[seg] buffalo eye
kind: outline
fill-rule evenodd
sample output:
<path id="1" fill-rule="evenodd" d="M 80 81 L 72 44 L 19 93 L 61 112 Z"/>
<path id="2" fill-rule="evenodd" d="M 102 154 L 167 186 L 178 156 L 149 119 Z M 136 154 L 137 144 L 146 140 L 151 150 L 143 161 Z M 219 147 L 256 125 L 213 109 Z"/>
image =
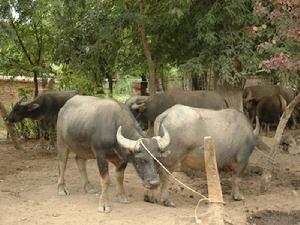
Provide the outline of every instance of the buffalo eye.
<path id="1" fill-rule="evenodd" d="M 137 159 L 139 163 L 143 164 L 146 163 L 146 160 L 142 158 L 139 158 Z"/>

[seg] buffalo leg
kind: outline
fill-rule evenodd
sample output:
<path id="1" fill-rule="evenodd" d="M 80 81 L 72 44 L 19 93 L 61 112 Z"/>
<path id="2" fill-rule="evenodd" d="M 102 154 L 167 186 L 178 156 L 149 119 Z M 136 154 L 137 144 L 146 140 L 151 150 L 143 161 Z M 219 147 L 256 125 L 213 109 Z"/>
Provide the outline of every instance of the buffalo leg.
<path id="1" fill-rule="evenodd" d="M 161 190 L 160 203 L 164 205 L 164 206 L 171 207 L 175 207 L 175 204 L 170 200 L 168 186 L 169 188 L 169 180 L 168 175 L 164 172 L 162 172 L 160 177 L 161 179 L 161 187 L 160 185 Z"/>
<path id="2" fill-rule="evenodd" d="M 241 176 L 243 172 L 247 166 L 248 162 L 240 162 L 236 164 L 238 165 L 237 166 L 236 171 L 233 172 L 232 179 L 232 192 L 231 194 L 233 199 L 237 201 L 243 200 L 244 198 L 244 197 L 240 192 L 239 185 L 241 177 Z"/>
<path id="3" fill-rule="evenodd" d="M 55 149 L 55 145 L 56 133 L 55 127 L 51 127 L 49 130 L 49 138 L 50 140 L 49 149 Z"/>
<path id="4" fill-rule="evenodd" d="M 99 206 L 98 211 L 107 213 L 111 211 L 111 208 L 109 204 L 108 189 L 110 183 L 108 167 L 108 162 L 103 158 L 98 155 L 97 156 L 97 163 L 101 179 L 101 185 L 102 189 L 101 190 L 101 194 L 99 200 Z"/>
<path id="5" fill-rule="evenodd" d="M 88 179 L 88 177 L 86 169 L 86 159 L 81 158 L 76 155 L 75 159 L 81 176 L 81 178 L 83 182 L 83 187 L 85 192 L 88 193 L 95 193 L 97 192 L 90 183 Z"/>
<path id="6" fill-rule="evenodd" d="M 58 184 L 58 195 L 68 195 L 70 194 L 66 187 L 64 179 L 64 175 L 68 158 L 69 152 L 69 151 L 64 145 L 59 142 L 58 143 L 58 150 L 57 148 L 58 154 L 58 167 L 59 171 Z"/>
<path id="7" fill-rule="evenodd" d="M 123 163 L 117 167 L 115 172 L 117 184 L 117 196 L 120 202 L 123 203 L 129 203 L 128 198 L 125 192 L 123 184 L 124 180 L 124 174 L 127 164 L 127 163 L 123 162 L 125 163 Z"/>

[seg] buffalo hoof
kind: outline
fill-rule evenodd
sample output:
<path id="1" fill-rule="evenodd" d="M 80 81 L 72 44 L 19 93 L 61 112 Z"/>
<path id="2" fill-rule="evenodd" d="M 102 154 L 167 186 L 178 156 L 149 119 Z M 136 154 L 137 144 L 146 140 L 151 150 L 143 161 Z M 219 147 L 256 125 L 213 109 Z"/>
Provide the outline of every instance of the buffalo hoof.
<path id="1" fill-rule="evenodd" d="M 107 205 L 102 205 L 104 206 L 99 206 L 98 208 L 98 212 L 103 213 L 107 213 L 111 212 L 111 207 Z"/>
<path id="2" fill-rule="evenodd" d="M 94 194 L 98 192 L 99 191 L 95 190 L 93 186 L 89 183 L 88 183 L 84 185 L 84 189 L 85 193 L 92 194 Z"/>
<path id="3" fill-rule="evenodd" d="M 63 183 L 62 185 L 58 185 L 58 194 L 59 196 L 63 196 L 70 195 L 70 193 L 67 189 Z"/>
<path id="4" fill-rule="evenodd" d="M 144 197 L 144 201 L 147 202 L 152 203 L 156 203 L 157 201 L 154 197 L 147 194 L 145 194 Z"/>
<path id="5" fill-rule="evenodd" d="M 232 193 L 232 197 L 235 201 L 239 201 L 244 200 L 244 196 L 242 194 L 238 193 L 234 193 L 233 195 Z"/>
<path id="6" fill-rule="evenodd" d="M 176 207 L 175 202 L 174 204 L 171 200 L 167 199 L 168 200 L 163 200 L 162 203 L 164 206 L 169 207 L 174 207 L 172 208 Z"/>
<path id="7" fill-rule="evenodd" d="M 55 146 L 51 145 L 50 145 L 45 149 L 49 152 L 55 152 L 55 148 L 56 150 Z"/>
<path id="8" fill-rule="evenodd" d="M 129 203 L 128 197 L 124 194 L 120 194 L 119 196 L 118 194 L 118 199 L 120 203 L 126 204 Z"/>
<path id="9" fill-rule="evenodd" d="M 32 148 L 36 151 L 43 151 L 47 150 L 47 146 L 45 144 L 39 143 L 37 144 Z"/>

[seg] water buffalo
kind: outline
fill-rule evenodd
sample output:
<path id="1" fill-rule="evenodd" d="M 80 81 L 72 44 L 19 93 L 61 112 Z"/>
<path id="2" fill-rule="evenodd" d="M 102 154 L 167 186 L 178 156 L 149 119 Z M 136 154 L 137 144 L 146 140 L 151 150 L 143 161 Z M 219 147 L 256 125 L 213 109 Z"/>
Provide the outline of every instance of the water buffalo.
<path id="1" fill-rule="evenodd" d="M 126 103 L 136 117 L 136 119 L 140 122 L 147 124 L 148 122 L 153 123 L 156 117 L 167 109 L 177 104 L 187 105 L 192 107 L 214 109 L 221 109 L 228 108 L 228 105 L 224 98 L 216 92 L 212 91 L 187 91 L 178 90 L 174 91 L 159 93 L 150 97 L 145 96 L 133 97 L 127 100 Z"/>
<path id="2" fill-rule="evenodd" d="M 12 110 L 6 119 L 9 122 L 13 123 L 21 121 L 25 118 L 29 118 L 34 120 L 38 120 L 43 131 L 48 128 L 51 132 L 50 139 L 52 146 L 54 145 L 55 133 L 54 131 L 55 129 L 58 113 L 60 109 L 65 103 L 68 100 L 74 96 L 79 93 L 76 91 L 45 91 L 33 100 L 29 102 L 24 102 L 24 99 L 22 99 L 14 105 Z"/>
<path id="3" fill-rule="evenodd" d="M 76 161 L 84 186 L 85 192 L 95 192 L 88 179 L 86 169 L 86 160 L 96 158 L 101 180 L 102 191 L 99 202 L 99 212 L 110 212 L 110 206 L 107 192 L 109 184 L 108 162 L 113 163 L 116 168 L 117 190 L 118 197 L 121 202 L 127 202 L 127 198 L 123 186 L 124 171 L 128 162 L 132 163 L 146 188 L 153 188 L 159 186 L 160 180 L 153 160 L 143 147 L 145 145 L 155 157 L 160 157 L 160 150 L 164 149 L 168 144 L 170 139 L 167 131 L 165 129 L 163 137 L 145 138 L 142 130 L 137 123 L 132 114 L 126 105 L 115 101 L 106 99 L 102 100 L 91 96 L 80 96 L 78 95 L 69 100 L 61 109 L 58 116 L 57 125 L 57 147 L 59 167 L 58 190 L 58 195 L 68 195 L 69 193 L 65 186 L 64 175 L 69 152 L 70 150 L 76 154 Z"/>
<path id="4" fill-rule="evenodd" d="M 277 125 L 279 122 L 280 118 L 284 111 L 286 107 L 287 103 L 285 99 L 280 95 L 274 95 L 272 96 L 268 96 L 261 98 L 257 104 L 256 111 L 256 115 L 259 119 L 260 123 L 265 129 L 266 130 L 266 134 L 268 134 L 270 125 Z"/>
<path id="5" fill-rule="evenodd" d="M 262 98 L 276 95 L 280 95 L 285 99 L 286 103 L 287 104 L 288 104 L 293 100 L 295 96 L 295 92 L 291 88 L 285 87 L 278 85 L 265 85 L 263 86 L 258 85 L 254 86 L 246 87 L 243 92 L 243 100 L 244 110 L 248 115 L 253 124 L 256 112 L 256 108 L 258 103 Z M 296 125 L 295 115 L 293 114 L 291 118 L 290 124 L 293 129 Z"/>
<path id="6" fill-rule="evenodd" d="M 157 117 L 154 124 L 154 133 L 157 135 L 162 133 L 162 127 L 168 130 L 171 140 L 169 145 L 164 150 L 171 153 L 160 160 L 172 173 L 179 165 L 196 170 L 205 170 L 204 151 L 204 136 L 212 136 L 216 147 L 216 153 L 217 163 L 219 168 L 228 168 L 234 171 L 232 182 L 232 195 L 233 199 L 238 200 L 244 199 L 242 195 L 239 191 L 239 177 L 246 167 L 250 156 L 255 146 L 259 130 L 259 121 L 255 131 L 243 113 L 234 109 L 214 110 L 196 108 L 180 105 L 175 105 Z M 152 192 L 145 193 L 145 200 L 152 202 L 159 202 L 167 206 L 174 206 L 174 203 L 169 199 L 168 188 L 168 180 L 166 172 L 162 170 L 160 171 L 161 183 L 161 188 L 160 197 L 154 196 Z"/>

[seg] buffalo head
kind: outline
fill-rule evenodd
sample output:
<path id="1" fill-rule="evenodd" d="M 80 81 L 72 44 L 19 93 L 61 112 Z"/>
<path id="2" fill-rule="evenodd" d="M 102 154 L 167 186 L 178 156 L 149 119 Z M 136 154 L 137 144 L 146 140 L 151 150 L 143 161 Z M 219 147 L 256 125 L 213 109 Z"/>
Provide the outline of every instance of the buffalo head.
<path id="1" fill-rule="evenodd" d="M 25 118 L 35 118 L 38 114 L 39 108 L 40 110 L 40 106 L 38 103 L 32 102 L 25 102 L 25 98 L 23 98 L 15 104 L 12 110 L 9 114 L 6 119 L 8 122 L 13 123 L 21 121 Z"/>
<path id="2" fill-rule="evenodd" d="M 170 142 L 170 137 L 168 132 L 164 127 L 163 130 L 164 132 L 163 137 L 141 138 L 138 140 L 131 140 L 124 137 L 121 132 L 122 127 L 119 127 L 116 137 L 119 145 L 124 148 L 128 150 L 132 153 L 130 159 L 134 166 L 138 174 L 143 181 L 143 185 L 147 188 L 154 188 L 158 186 L 160 182 L 158 172 L 157 174 L 156 166 L 153 159 L 150 155 L 145 148 L 147 148 L 158 160 L 161 156 L 161 154 Z"/>
<path id="3" fill-rule="evenodd" d="M 149 98 L 149 96 L 132 96 L 134 97 L 130 97 L 125 103 L 129 108 L 132 113 L 136 119 L 140 124 L 143 128 L 143 129 L 147 129 L 148 127 L 148 119 L 145 111 L 147 110 L 147 102 Z"/>

